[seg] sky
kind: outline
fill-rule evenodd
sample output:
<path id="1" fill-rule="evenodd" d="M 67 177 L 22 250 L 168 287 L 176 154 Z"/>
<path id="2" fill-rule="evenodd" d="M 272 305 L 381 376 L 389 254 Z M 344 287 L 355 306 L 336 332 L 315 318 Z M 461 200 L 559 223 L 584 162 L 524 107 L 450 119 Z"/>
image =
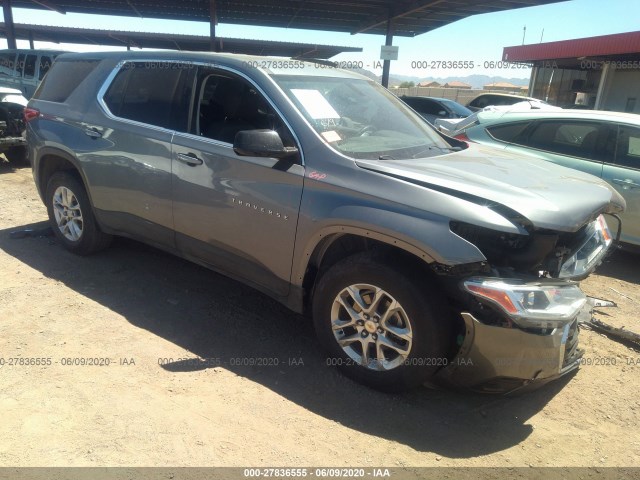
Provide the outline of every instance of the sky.
<path id="1" fill-rule="evenodd" d="M 473 16 L 413 38 L 395 37 L 393 43 L 399 47 L 399 59 L 391 63 L 391 74 L 413 76 L 423 79 L 477 74 L 510 78 L 528 78 L 531 70 L 498 64 L 500 68 L 487 62 L 501 62 L 503 47 L 517 45 L 525 44 L 564 40 L 640 30 L 640 0 L 571 0 L 560 3 Z M 369 70 L 380 75 L 381 69 L 376 67 L 384 37 L 379 35 L 328 32 L 233 25 L 219 23 L 215 32 L 222 37 L 273 40 L 361 47 L 363 53 L 347 53 L 336 56 L 332 60 L 360 62 Z M 55 12 L 21 9 L 14 9 L 14 22 L 21 23 L 103 29 L 185 34 L 209 35 L 209 23 L 70 14 L 63 15 Z M 77 51 L 96 50 L 96 46 L 37 42 L 34 47 Z M 473 61 L 473 68 L 452 68 L 438 67 L 437 61 Z M 28 48 L 28 41 L 18 41 L 18 48 Z M 0 48 L 6 48 L 6 40 L 0 38 Z M 101 50 L 114 50 L 114 47 L 106 47 Z"/>

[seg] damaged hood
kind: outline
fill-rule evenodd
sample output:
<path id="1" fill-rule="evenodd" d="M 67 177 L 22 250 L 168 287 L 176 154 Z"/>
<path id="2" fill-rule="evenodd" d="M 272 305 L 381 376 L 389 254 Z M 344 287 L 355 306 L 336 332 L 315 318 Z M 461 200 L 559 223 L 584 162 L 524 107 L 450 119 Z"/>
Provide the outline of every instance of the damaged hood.
<path id="1" fill-rule="evenodd" d="M 377 172 L 430 189 L 438 190 L 483 205 L 490 205 L 503 211 L 512 210 L 529 220 L 537 228 L 571 232 L 576 231 L 600 213 L 620 213 L 625 207 L 625 200 L 604 181 L 592 175 L 556 165 L 546 161 L 504 152 L 488 147 L 472 145 L 467 150 L 423 159 L 395 160 L 357 160 L 356 164 L 361 168 Z"/>

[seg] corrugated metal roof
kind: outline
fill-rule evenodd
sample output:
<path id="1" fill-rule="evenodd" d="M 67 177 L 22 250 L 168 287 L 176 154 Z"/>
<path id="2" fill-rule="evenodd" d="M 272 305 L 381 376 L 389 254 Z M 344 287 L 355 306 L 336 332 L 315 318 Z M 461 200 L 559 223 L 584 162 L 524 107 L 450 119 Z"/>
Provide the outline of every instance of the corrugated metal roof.
<path id="1" fill-rule="evenodd" d="M 25 40 L 29 38 L 29 32 L 31 32 L 33 40 L 57 43 L 69 43 L 90 44 L 125 47 L 129 45 L 133 48 L 149 48 L 175 50 L 202 51 L 210 51 L 210 38 L 205 36 L 107 30 L 61 27 L 37 25 L 15 24 L 16 38 Z M 293 42 L 282 42 L 218 37 L 217 41 L 221 46 L 220 51 L 253 55 L 280 56 L 288 57 L 326 59 L 343 52 L 361 52 L 363 48 L 299 43 Z M 4 23 L 0 23 L 0 37 L 6 37 L 6 28 Z"/>
<path id="2" fill-rule="evenodd" d="M 566 0 L 351 0 L 216 0 L 217 21 L 222 23 L 360 33 L 385 34 L 386 22 L 390 15 L 394 20 L 394 36 L 414 36 L 473 15 L 553 3 Z M 12 0 L 14 8 L 47 9 L 63 12 L 199 21 L 210 21 L 210 0 L 55 0 L 35 2 L 30 0 Z"/>

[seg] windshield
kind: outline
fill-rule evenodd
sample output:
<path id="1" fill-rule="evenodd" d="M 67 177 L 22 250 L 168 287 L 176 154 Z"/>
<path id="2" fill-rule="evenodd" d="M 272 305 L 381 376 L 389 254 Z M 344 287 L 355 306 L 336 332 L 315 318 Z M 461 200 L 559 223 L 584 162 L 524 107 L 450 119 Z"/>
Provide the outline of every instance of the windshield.
<path id="1" fill-rule="evenodd" d="M 447 153 L 451 148 L 423 119 L 415 114 L 393 95 L 375 82 L 363 79 L 337 78 L 333 77 L 273 76 L 275 80 L 324 140 L 340 152 L 353 158 L 368 159 L 402 159 L 426 157 Z"/>

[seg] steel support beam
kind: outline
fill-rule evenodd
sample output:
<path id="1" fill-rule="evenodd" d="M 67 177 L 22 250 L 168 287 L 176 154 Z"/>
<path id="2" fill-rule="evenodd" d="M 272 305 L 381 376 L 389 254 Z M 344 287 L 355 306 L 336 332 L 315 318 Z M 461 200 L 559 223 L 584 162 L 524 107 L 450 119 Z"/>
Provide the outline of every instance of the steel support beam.
<path id="1" fill-rule="evenodd" d="M 62 14 L 66 14 L 66 10 L 62 8 L 47 1 L 41 0 L 32 0 L 32 2 L 52 11 Z"/>
<path id="2" fill-rule="evenodd" d="M 425 0 L 414 2 L 413 3 L 406 7 L 402 11 L 398 11 L 390 16 L 391 20 L 399 19 L 425 9 L 440 4 L 446 0 Z M 359 26 L 355 31 L 351 32 L 353 34 L 363 33 L 389 21 L 389 17 L 386 18 L 380 17 Z"/>
<path id="3" fill-rule="evenodd" d="M 7 39 L 7 45 L 9 49 L 16 49 L 17 47 L 15 29 L 12 12 L 11 0 L 3 0 L 3 9 L 4 21 L 6 29 Z"/>
<path id="4" fill-rule="evenodd" d="M 216 7 L 216 0 L 210 0 L 210 50 L 213 52 L 218 52 L 219 50 L 218 43 L 216 37 L 217 14 Z"/>
<path id="5" fill-rule="evenodd" d="M 391 60 L 383 60 L 383 71 L 382 78 L 381 82 L 383 87 L 388 88 L 390 71 Z M 393 43 L 393 17 L 389 16 L 387 23 L 387 27 L 385 43 L 386 46 L 391 46 Z"/>

